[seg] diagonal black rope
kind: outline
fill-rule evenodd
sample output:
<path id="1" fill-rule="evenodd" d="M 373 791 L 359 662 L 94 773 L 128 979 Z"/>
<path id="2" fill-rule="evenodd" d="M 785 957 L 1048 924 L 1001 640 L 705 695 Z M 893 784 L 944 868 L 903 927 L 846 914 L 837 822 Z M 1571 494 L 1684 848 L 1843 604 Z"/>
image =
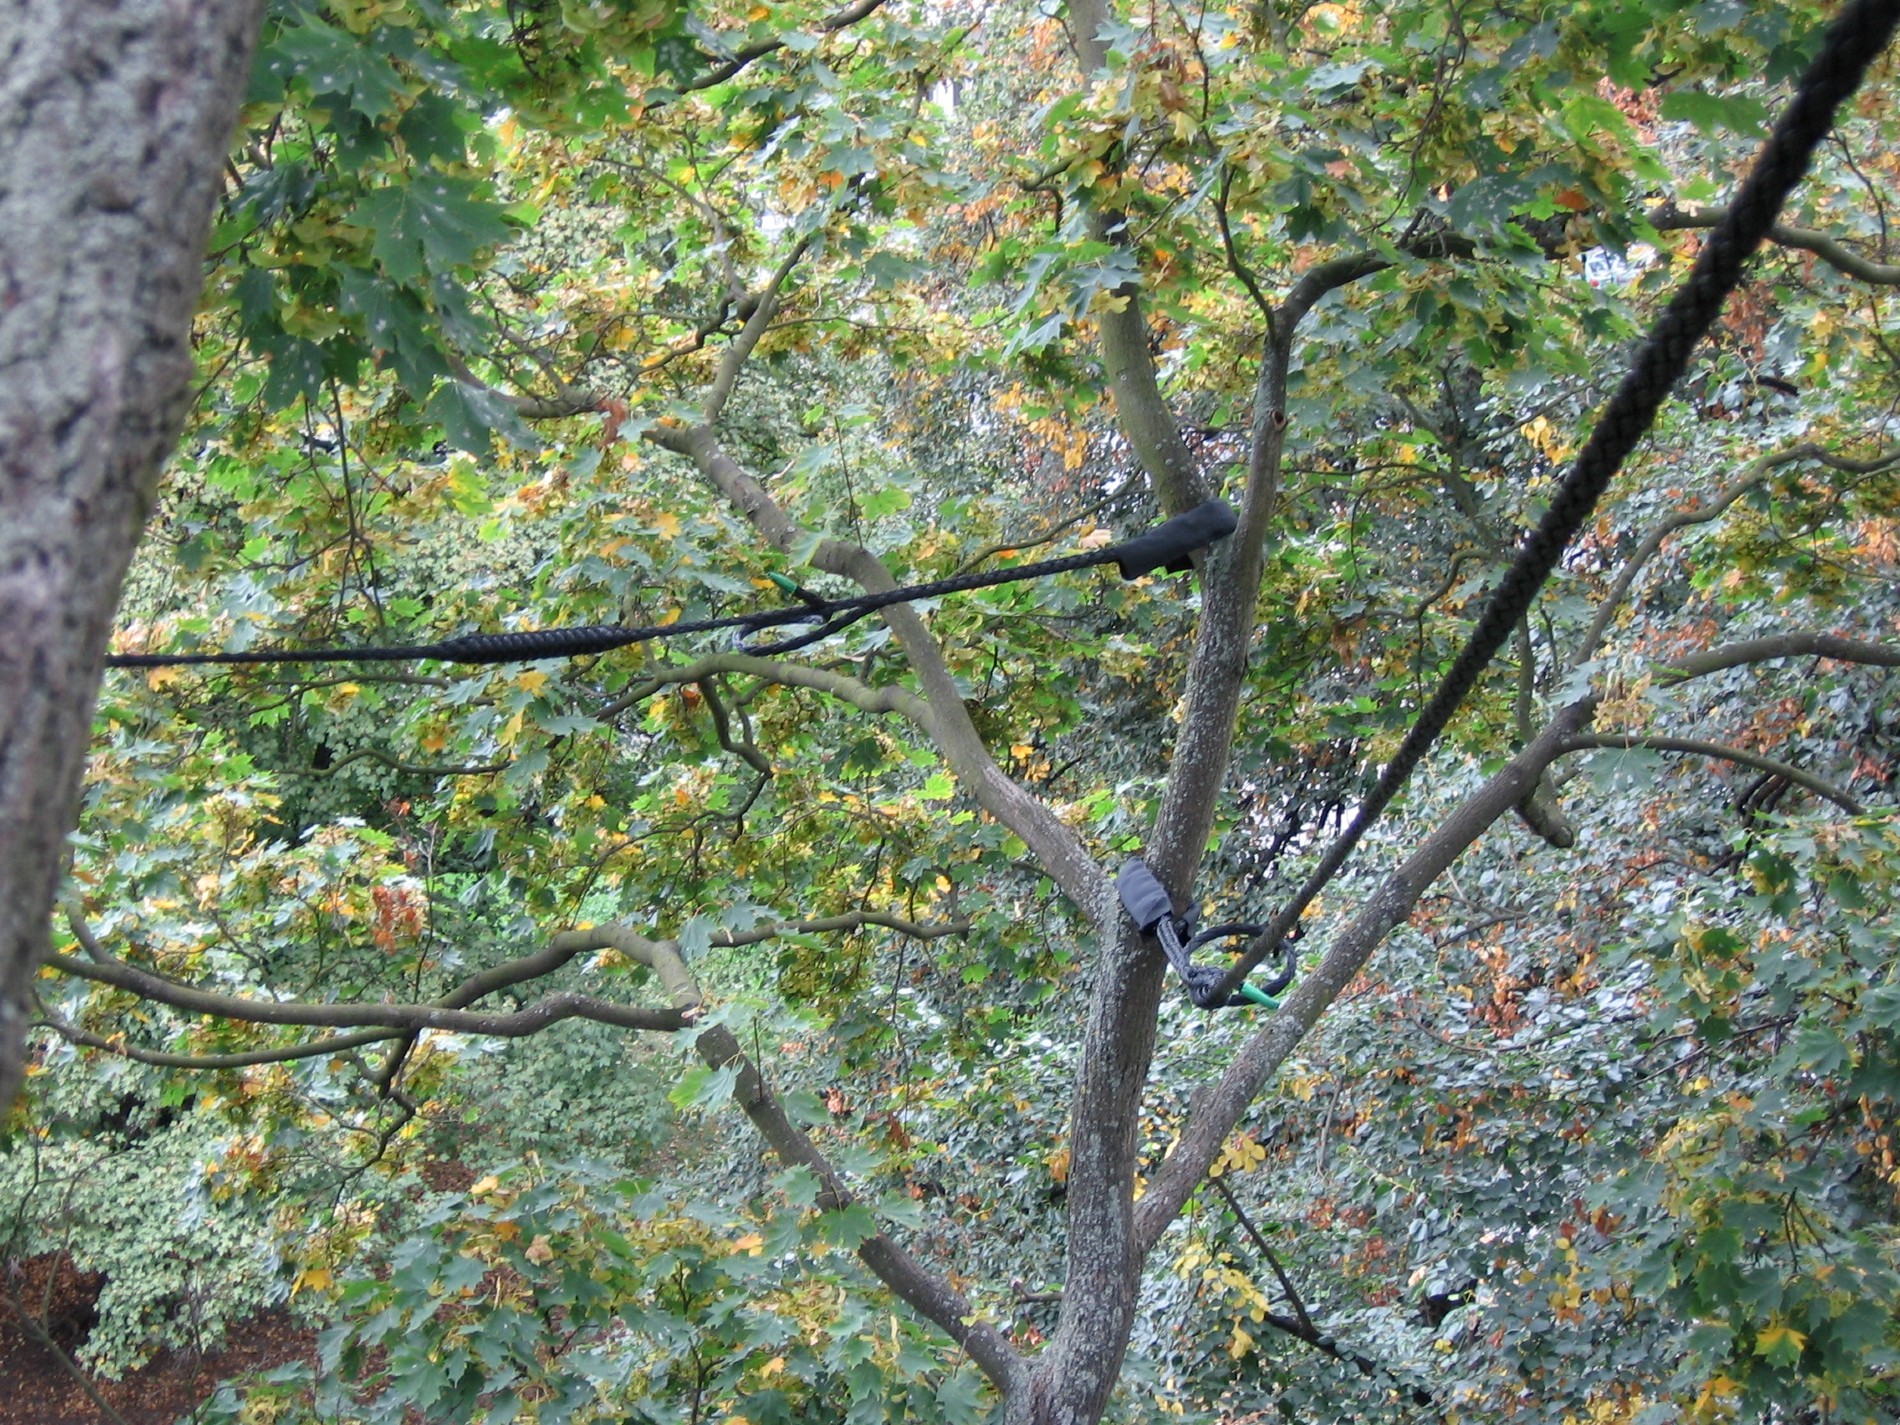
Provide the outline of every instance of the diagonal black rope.
<path id="1" fill-rule="evenodd" d="M 657 625 L 596 625 L 517 632 L 473 634 L 425 644 L 196 653 L 111 655 L 104 660 L 107 667 L 136 669 L 188 665 L 244 665 L 333 662 L 383 662 L 421 659 L 481 665 L 596 654 L 640 642 L 721 630 L 738 630 L 745 635 L 810 622 L 818 627 L 745 651 L 758 656 L 788 652 L 825 638 L 880 609 L 924 598 L 968 591 L 1114 563 L 1124 579 L 1133 580 L 1160 568 L 1176 572 L 1189 568 L 1188 556 L 1230 534 L 1237 525 L 1234 512 L 1217 498 L 1170 519 L 1132 539 L 1099 550 L 1003 569 L 831 600 L 792 587 L 803 601 L 798 605 L 752 613 Z"/>
<path id="2" fill-rule="evenodd" d="M 1830 129 L 1837 107 L 1857 89 L 1869 65 L 1887 45 L 1900 18 L 1900 0 L 1853 0 L 1829 28 L 1820 53 L 1801 79 L 1791 102 L 1759 154 L 1753 169 L 1634 360 L 1539 525 L 1524 540 L 1511 567 L 1491 595 L 1469 640 L 1362 805 L 1294 897 L 1231 968 L 1212 994 L 1230 993 L 1284 940 L 1314 897 L 1335 875 L 1365 832 L 1393 800 L 1523 615 L 1685 369 L 1694 348 L 1718 315 L 1746 262 L 1773 225 L 1788 194 L 1805 174 L 1813 151 Z"/>

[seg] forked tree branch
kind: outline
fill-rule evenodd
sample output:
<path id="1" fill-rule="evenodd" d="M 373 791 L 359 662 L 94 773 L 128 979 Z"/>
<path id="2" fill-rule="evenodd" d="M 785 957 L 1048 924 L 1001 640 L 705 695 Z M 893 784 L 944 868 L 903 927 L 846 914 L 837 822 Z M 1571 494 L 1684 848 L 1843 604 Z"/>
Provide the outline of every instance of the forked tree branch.
<path id="1" fill-rule="evenodd" d="M 1047 806 L 998 767 L 977 731 L 935 637 L 910 605 L 896 604 L 881 612 L 901 645 L 923 692 L 907 701 L 874 689 L 875 700 L 916 719 L 938 748 L 963 791 L 1031 848 L 1062 890 L 1098 927 L 1114 923 L 1114 896 L 1107 878 L 1078 838 Z M 772 546 L 787 554 L 810 540 L 807 532 L 790 518 L 765 487 L 730 456 L 709 424 L 652 426 L 644 433 L 647 441 L 688 458 Z M 868 592 L 885 593 L 898 586 L 881 561 L 863 547 L 839 539 L 821 539 L 812 551 L 809 562 L 822 571 L 852 579 Z M 820 688 L 853 702 L 862 683 L 797 665 L 783 664 L 786 680 Z"/>
<path id="2" fill-rule="evenodd" d="M 779 310 L 784 287 L 812 245 L 815 234 L 809 231 L 795 242 L 755 297 L 741 330 L 722 356 L 702 408 L 702 421 L 708 426 L 716 425 L 735 387 L 741 370 L 769 328 Z"/>
<path id="3" fill-rule="evenodd" d="M 1367 899 L 1356 918 L 1337 935 L 1316 968 L 1302 975 L 1281 1006 L 1240 1051 L 1220 1080 L 1201 1095 L 1179 1140 L 1134 1208 L 1139 1247 L 1145 1257 L 1218 1157 L 1223 1144 L 1268 1079 L 1322 1015 L 1356 977 L 1391 930 L 1409 915 L 1425 891 L 1500 818 L 1506 817 L 1533 787 L 1567 740 L 1581 732 L 1595 711 L 1596 699 L 1586 698 L 1560 709 L 1539 734 L 1448 817 Z"/>
<path id="4" fill-rule="evenodd" d="M 609 926 L 558 934 L 546 950 L 497 967 L 464 983 L 457 996 L 491 992 L 563 963 L 585 949 L 616 948 L 646 964 L 670 991 L 677 1007 L 670 1010 L 635 1009 L 575 994 L 552 993 L 521 1012 L 496 1014 L 445 1009 L 437 1005 L 320 1005 L 256 1000 L 204 991 L 132 966 L 110 955 L 87 929 L 81 937 L 89 956 L 54 955 L 52 965 L 65 973 L 126 990 L 183 1011 L 254 1022 L 289 1024 L 371 1023 L 400 1030 L 431 1028 L 508 1037 L 532 1033 L 562 1018 L 579 1017 L 636 1029 L 677 1030 L 696 1020 L 702 998 L 675 940 L 650 940 L 624 927 Z M 944 1278 L 880 1232 L 858 1245 L 858 1257 L 895 1293 L 962 1347 L 1002 1394 L 1017 1392 L 1023 1372 L 1022 1360 L 1002 1331 L 980 1320 L 971 1303 Z M 810 1169 L 821 1185 L 818 1207 L 836 1211 L 855 1200 L 837 1169 L 794 1121 L 729 1029 L 716 1023 L 699 1032 L 696 1048 L 707 1065 L 736 1071 L 735 1098 L 782 1162 Z M 967 931 L 965 921 L 921 922 L 873 911 L 763 926 L 714 936 L 714 944 L 741 945 L 759 942 L 792 929 L 815 933 L 876 925 L 925 939 Z M 128 1050 L 76 1029 L 77 1041 L 122 1054 Z M 341 1036 L 319 1041 L 327 1053 L 344 1047 Z M 306 1044 L 283 1057 L 305 1057 L 317 1048 Z M 244 1056 L 245 1063 L 279 1061 Z M 358 1042 L 389 1036 L 370 1032 Z M 240 1067 L 215 1061 L 203 1067 Z"/>
<path id="5" fill-rule="evenodd" d="M 1638 575 L 1673 533 L 1718 519 L 1744 495 L 1759 487 L 1768 474 L 1781 466 L 1807 459 L 1852 474 L 1873 474 L 1900 463 L 1900 454 L 1863 461 L 1842 457 L 1818 445 L 1804 443 L 1782 451 L 1764 454 L 1749 463 L 1738 477 L 1722 488 L 1710 502 L 1670 515 L 1654 526 L 1618 571 L 1568 666 L 1574 670 L 1593 657 Z"/>
<path id="6" fill-rule="evenodd" d="M 341 1028 L 375 1027 L 306 1043 L 223 1055 L 191 1055 L 136 1048 L 70 1025 L 42 1009 L 43 1022 L 71 1041 L 144 1062 L 179 1068 L 228 1068 L 320 1056 L 430 1029 L 519 1038 L 567 1018 L 581 1018 L 637 1030 L 672 1031 L 697 1020 L 703 1000 L 674 939 L 651 939 L 623 925 L 607 925 L 558 933 L 542 950 L 504 962 L 467 978 L 447 996 L 427 1004 L 351 1004 L 259 999 L 213 992 L 130 964 L 110 954 L 79 916 L 70 919 L 87 957 L 55 954 L 49 963 L 62 973 L 127 991 L 184 1012 L 260 1024 Z M 487 996 L 554 973 L 582 953 L 614 948 L 653 971 L 673 1002 L 671 1009 L 629 1006 L 567 991 L 550 994 L 517 1012 L 473 1011 L 465 1007 Z M 961 917 L 925 923 L 885 912 L 872 910 L 759 925 L 745 931 L 714 932 L 711 945 L 740 948 L 792 933 L 825 934 L 879 927 L 924 941 L 968 932 L 971 923 Z"/>

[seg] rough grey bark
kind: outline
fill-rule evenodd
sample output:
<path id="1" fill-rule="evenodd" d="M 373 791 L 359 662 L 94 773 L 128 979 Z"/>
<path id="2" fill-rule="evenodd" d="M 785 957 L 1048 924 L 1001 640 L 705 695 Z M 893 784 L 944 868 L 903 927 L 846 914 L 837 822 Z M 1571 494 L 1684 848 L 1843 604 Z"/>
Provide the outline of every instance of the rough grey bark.
<path id="1" fill-rule="evenodd" d="M 50 946 L 50 916 L 64 867 L 104 651 L 124 573 L 185 412 L 192 366 L 188 338 L 220 168 L 246 78 L 262 0 L 9 0 L 0 14 L 0 1114 L 19 1091 L 30 979 Z"/>

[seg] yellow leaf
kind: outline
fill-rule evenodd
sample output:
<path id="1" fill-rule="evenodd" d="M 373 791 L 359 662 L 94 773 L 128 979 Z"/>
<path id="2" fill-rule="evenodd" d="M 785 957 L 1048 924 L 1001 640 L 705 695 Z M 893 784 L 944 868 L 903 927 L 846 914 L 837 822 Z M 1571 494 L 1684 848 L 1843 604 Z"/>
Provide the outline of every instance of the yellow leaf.
<path id="1" fill-rule="evenodd" d="M 544 1264 L 552 1260 L 554 1256 L 547 1233 L 536 1236 L 525 1250 L 524 1255 L 527 1260 L 536 1264 Z"/>
<path id="2" fill-rule="evenodd" d="M 333 1285 L 333 1275 L 329 1268 L 322 1266 L 313 1266 L 300 1271 L 294 1280 L 291 1292 L 292 1299 L 302 1290 L 322 1292 L 330 1290 Z"/>
<path id="3" fill-rule="evenodd" d="M 494 1192 L 499 1186 L 499 1178 L 492 1174 L 482 1178 L 474 1184 L 470 1190 L 471 1196 L 478 1197 Z"/>
<path id="4" fill-rule="evenodd" d="M 767 1362 L 761 1369 L 762 1378 L 769 1379 L 782 1371 L 785 1366 L 785 1357 L 777 1356 Z"/>
<path id="5" fill-rule="evenodd" d="M 681 531 L 681 523 L 678 517 L 670 513 L 662 513 L 655 517 L 653 524 L 656 531 L 662 535 L 669 538 L 677 537 Z"/>
<path id="6" fill-rule="evenodd" d="M 1765 1356 L 1769 1355 L 1785 1344 L 1795 1355 L 1805 1348 L 1807 1336 L 1784 1324 L 1776 1324 L 1765 1328 L 1758 1333 L 1756 1347 L 1757 1354 Z"/>
<path id="7" fill-rule="evenodd" d="M 1229 1354 L 1233 1359 L 1238 1360 L 1250 1351 L 1254 1344 L 1253 1337 L 1239 1325 L 1235 1325 L 1227 1349 Z"/>
<path id="8" fill-rule="evenodd" d="M 753 1256 L 757 1256 L 761 1254 L 763 1243 L 762 1235 L 755 1233 L 748 1233 L 736 1240 L 734 1244 L 735 1251 L 741 1251 Z"/>
<path id="9" fill-rule="evenodd" d="M 513 680 L 518 687 L 531 694 L 538 694 L 545 688 L 549 680 L 547 673 L 537 669 L 528 669 L 521 673 Z"/>

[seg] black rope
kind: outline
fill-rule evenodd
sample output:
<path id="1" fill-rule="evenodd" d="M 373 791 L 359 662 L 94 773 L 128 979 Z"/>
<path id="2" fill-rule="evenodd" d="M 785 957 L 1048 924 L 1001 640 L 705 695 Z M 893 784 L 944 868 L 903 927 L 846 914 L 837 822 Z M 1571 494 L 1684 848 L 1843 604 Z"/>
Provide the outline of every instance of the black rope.
<path id="1" fill-rule="evenodd" d="M 1857 89 L 1868 67 L 1887 45 L 1900 18 L 1900 0 L 1854 0 L 1838 16 L 1738 194 L 1698 255 L 1695 265 L 1641 348 L 1538 527 L 1525 538 L 1510 569 L 1496 587 L 1465 647 L 1368 796 L 1300 890 L 1220 982 L 1218 990 L 1230 992 L 1281 943 L 1318 892 L 1331 880 L 1361 838 L 1397 794 L 1524 614 L 1561 556 L 1653 419 L 1738 280 L 1744 264 L 1771 229 L 1789 192 L 1801 180 L 1839 105 Z"/>
<path id="2" fill-rule="evenodd" d="M 110 655 L 106 667 L 135 669 L 188 665 L 243 665 L 330 662 L 381 662 L 420 659 L 480 665 L 598 654 L 635 643 L 721 630 L 738 630 L 745 635 L 815 621 L 816 627 L 762 646 L 741 648 L 751 655 L 772 655 L 791 651 L 826 638 L 878 610 L 914 600 L 967 591 L 1115 563 L 1124 579 L 1133 580 L 1160 568 L 1177 573 L 1190 567 L 1189 556 L 1232 533 L 1237 523 L 1233 510 L 1216 498 L 1121 543 L 1103 549 L 1001 570 L 965 574 L 927 583 L 829 600 L 792 585 L 801 604 L 747 614 L 645 626 L 599 625 L 505 633 L 471 634 L 428 644 L 199 653 Z"/>

